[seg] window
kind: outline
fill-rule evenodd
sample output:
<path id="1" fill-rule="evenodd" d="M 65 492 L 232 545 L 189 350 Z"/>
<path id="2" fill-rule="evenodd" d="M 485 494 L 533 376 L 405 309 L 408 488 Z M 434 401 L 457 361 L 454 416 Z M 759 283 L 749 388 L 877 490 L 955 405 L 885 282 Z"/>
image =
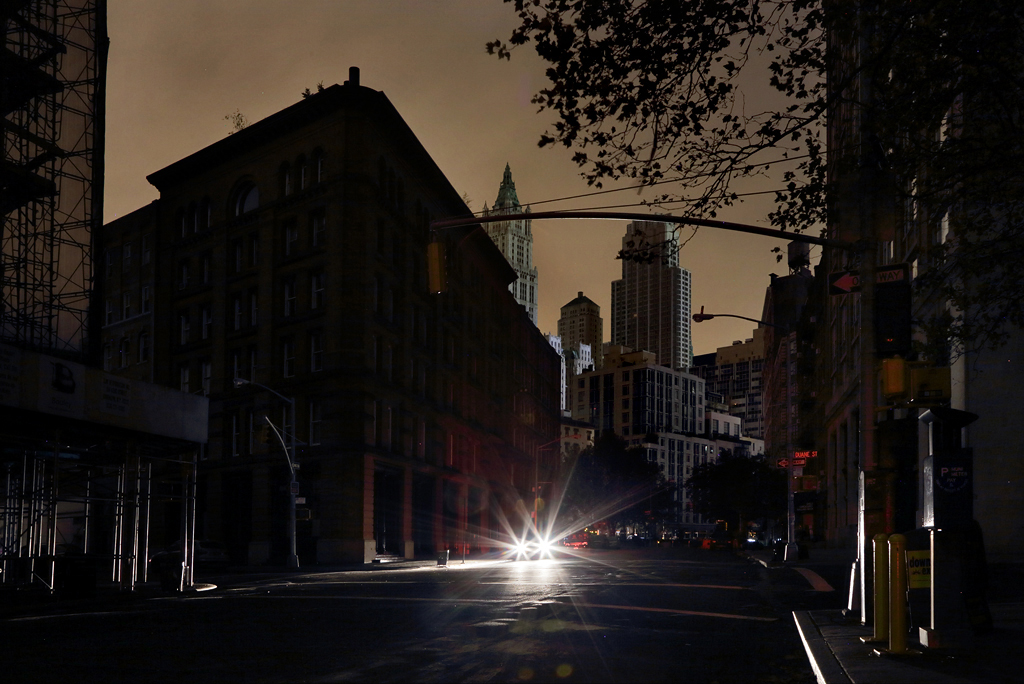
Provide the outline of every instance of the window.
<path id="1" fill-rule="evenodd" d="M 241 240 L 236 240 L 232 243 L 233 261 L 233 269 L 235 273 L 241 272 L 243 268 L 243 248 Z"/>
<path id="2" fill-rule="evenodd" d="M 253 267 L 257 266 L 258 262 L 259 248 L 258 234 L 253 234 L 249 236 L 249 240 L 250 266 Z"/>
<path id="3" fill-rule="evenodd" d="M 151 310 L 151 291 L 149 285 L 144 285 L 141 289 L 141 309 L 142 313 L 149 313 Z"/>
<path id="4" fill-rule="evenodd" d="M 320 332 L 310 334 L 310 372 L 316 372 L 323 370 L 323 337 Z"/>
<path id="5" fill-rule="evenodd" d="M 236 295 L 233 299 L 232 328 L 235 331 L 241 330 L 243 322 L 243 304 L 241 295 Z"/>
<path id="6" fill-rule="evenodd" d="M 255 379 L 256 375 L 258 354 L 256 346 L 251 346 L 249 349 L 249 374 L 248 379 L 251 380 Z"/>
<path id="7" fill-rule="evenodd" d="M 243 362 L 242 353 L 240 349 L 236 349 L 231 351 L 231 357 L 232 379 L 239 378 L 243 378 L 243 370 L 242 366 Z"/>
<path id="8" fill-rule="evenodd" d="M 122 319 L 127 319 L 131 317 L 131 292 L 126 292 L 122 294 Z"/>
<path id="9" fill-rule="evenodd" d="M 202 271 L 201 276 L 203 285 L 209 285 L 211 281 L 211 258 L 209 254 L 204 254 L 202 258 Z"/>
<path id="10" fill-rule="evenodd" d="M 259 192 L 257 187 L 251 182 L 247 182 L 241 186 L 236 196 L 235 209 L 235 215 L 240 216 L 258 208 L 259 204 Z"/>
<path id="11" fill-rule="evenodd" d="M 309 404 L 309 445 L 319 445 L 321 441 L 322 411 L 322 405 L 320 401 L 310 399 Z"/>
<path id="12" fill-rule="evenodd" d="M 298 169 L 298 177 L 300 190 L 306 189 L 308 182 L 308 169 L 306 164 L 305 157 L 300 157 L 297 163 Z"/>
<path id="13" fill-rule="evenodd" d="M 324 154 L 322 150 L 319 149 L 314 152 L 314 166 L 315 182 L 319 183 L 323 181 L 323 172 Z"/>
<path id="14" fill-rule="evenodd" d="M 298 231 L 296 222 L 292 221 L 284 226 L 285 250 L 285 255 L 288 256 L 294 255 L 297 250 L 298 244 Z"/>
<path id="15" fill-rule="evenodd" d="M 294 316 L 296 307 L 296 300 L 295 285 L 293 280 L 287 280 L 284 282 L 284 286 L 283 305 L 284 303 L 283 315 L 287 317 Z"/>
<path id="16" fill-rule="evenodd" d="M 322 211 L 313 214 L 310 219 L 311 227 L 311 242 L 314 247 L 323 246 L 326 236 L 326 219 L 325 215 Z"/>
<path id="17" fill-rule="evenodd" d="M 252 409 L 248 409 L 246 412 L 246 416 L 245 423 L 248 435 L 247 442 L 247 453 L 251 455 L 255 452 L 256 418 Z"/>
<path id="18" fill-rule="evenodd" d="M 127 368 L 130 364 L 130 340 L 127 336 L 121 339 L 119 349 L 119 364 L 121 368 Z"/>
<path id="19" fill-rule="evenodd" d="M 141 262 L 144 266 L 150 264 L 151 260 L 151 246 L 152 238 L 151 234 L 142 235 L 141 242 Z"/>
<path id="20" fill-rule="evenodd" d="M 292 191 L 291 175 L 291 171 L 287 163 L 283 163 L 280 170 L 281 180 L 281 189 L 284 196 L 290 195 Z"/>
<path id="21" fill-rule="evenodd" d="M 112 300 L 108 299 L 105 303 L 105 322 L 107 325 L 111 324 L 115 322 L 115 312 L 114 305 Z"/>
<path id="22" fill-rule="evenodd" d="M 209 339 L 212 328 L 212 313 L 209 306 L 203 306 L 201 310 L 201 339 L 205 340 Z"/>
<path id="23" fill-rule="evenodd" d="M 104 345 L 103 352 L 103 360 L 104 358 L 103 366 L 104 370 L 108 371 L 112 369 L 112 349 L 110 343 Z"/>
<path id="24" fill-rule="evenodd" d="M 179 389 L 183 392 L 189 392 L 190 377 L 190 370 L 189 365 L 185 364 L 179 367 Z"/>
<path id="25" fill-rule="evenodd" d="M 138 362 L 141 363 L 148 362 L 150 350 L 149 332 L 140 332 L 138 338 Z"/>
<path id="26" fill-rule="evenodd" d="M 180 344 L 184 345 L 189 342 L 190 330 L 190 324 L 189 317 L 187 312 L 184 312 L 179 315 L 179 320 Z"/>
<path id="27" fill-rule="evenodd" d="M 250 305 L 250 318 L 249 323 L 251 327 L 256 327 L 258 323 L 258 296 L 255 290 L 251 290 L 249 295 Z"/>
<path id="28" fill-rule="evenodd" d="M 295 373 L 295 351 L 294 342 L 291 340 L 284 340 L 282 343 L 283 367 L 283 377 L 293 377 Z"/>
<path id="29" fill-rule="evenodd" d="M 123 272 L 126 272 L 130 270 L 132 259 L 132 242 L 125 242 L 122 248 Z"/>
<path id="30" fill-rule="evenodd" d="M 324 288 L 324 273 L 314 273 L 311 277 L 311 292 L 310 309 L 318 309 L 323 306 Z"/>
<path id="31" fill-rule="evenodd" d="M 241 437 L 241 428 L 239 416 L 236 414 L 232 414 L 230 418 L 230 423 L 231 445 L 230 443 L 231 455 L 234 457 L 238 457 Z"/>
<path id="32" fill-rule="evenodd" d="M 212 376 L 212 363 L 208 360 L 204 360 L 201 364 L 201 370 L 202 392 L 204 396 L 209 396 Z"/>
<path id="33" fill-rule="evenodd" d="M 179 289 L 183 290 L 187 288 L 189 279 L 189 265 L 187 261 L 182 261 L 179 265 Z"/>

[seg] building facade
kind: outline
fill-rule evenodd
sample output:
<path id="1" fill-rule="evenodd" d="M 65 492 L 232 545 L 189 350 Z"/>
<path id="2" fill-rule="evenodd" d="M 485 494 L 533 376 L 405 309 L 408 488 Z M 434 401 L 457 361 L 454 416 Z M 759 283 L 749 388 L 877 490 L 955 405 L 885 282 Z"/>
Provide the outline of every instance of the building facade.
<path id="1" fill-rule="evenodd" d="M 695 356 L 691 372 L 705 380 L 709 392 L 720 394 L 730 414 L 741 418 L 742 435 L 760 439 L 764 437 L 763 391 L 764 341 L 765 328 L 758 328 L 753 331 L 753 337 L 742 341 L 734 341 L 731 346 L 718 348 L 717 353 Z"/>
<path id="2" fill-rule="evenodd" d="M 103 249 L 113 263 L 104 292 L 116 308 L 104 331 L 115 374 L 151 373 L 155 382 L 210 397 L 209 445 L 199 466 L 197 535 L 225 541 L 235 563 L 281 562 L 288 550 L 289 470 L 279 443 L 260 440 L 264 418 L 297 446 L 298 478 L 297 544 L 300 563 L 368 562 L 379 556 L 432 556 L 439 548 L 492 548 L 504 535 L 498 520 L 513 518 L 553 455 L 538 448 L 559 435 L 559 357 L 507 289 L 517 276 L 483 232 L 457 229 L 432 233 L 432 218 L 466 214 L 467 208 L 383 93 L 360 86 L 355 68 L 346 84 L 332 86 L 148 176 L 161 195 L 154 204 L 105 227 Z M 447 247 L 447 291 L 431 295 L 427 283 L 427 244 L 436 239 Z M 123 368 L 120 344 L 132 341 Z M 147 355 L 139 356 L 142 334 L 148 335 Z M 142 304 L 146 286 L 152 303 Z"/>
<path id="3" fill-rule="evenodd" d="M 601 350 L 603 341 L 603 320 L 600 314 L 600 307 L 580 291 L 577 297 L 561 307 L 558 323 L 558 333 L 563 341 L 563 347 L 567 350 L 580 350 L 582 345 L 586 345 L 592 352 Z M 592 358 L 596 368 L 600 368 L 601 362 L 600 354 L 596 354 L 598 358 Z"/>
<path id="4" fill-rule="evenodd" d="M 679 266 L 678 251 L 669 248 L 666 254 L 648 263 L 622 259 L 622 279 L 612 282 L 611 297 L 612 307 L 611 328 L 611 344 L 653 352 L 659 364 L 668 368 L 685 370 L 691 368 L 693 356 L 690 329 L 691 293 L 689 272 Z M 637 243 L 653 245 L 674 244 L 674 225 L 656 222 L 636 221 L 629 224 L 622 242 L 624 251 L 634 249 Z"/>
<path id="5" fill-rule="evenodd" d="M 486 231 L 514 270 L 518 279 L 508 286 L 510 291 L 527 312 L 536 327 L 538 318 L 538 275 L 533 263 L 533 239 L 529 207 L 522 207 L 519 202 L 509 165 L 507 163 L 493 207 L 489 210 L 485 202 L 483 209 L 483 214 L 522 214 L 522 218 L 485 224 Z"/>
<path id="6" fill-rule="evenodd" d="M 658 365 L 652 352 L 633 352 L 626 348 L 611 346 L 602 370 L 583 373 L 576 381 L 573 418 L 591 424 L 597 434 L 609 430 L 622 437 L 631 446 L 645 448 L 649 461 L 657 463 L 667 482 L 674 487 L 673 497 L 676 507 L 673 526 L 681 536 L 688 537 L 713 531 L 714 524 L 693 512 L 683 485 L 696 465 L 713 462 L 718 454 L 715 440 L 705 434 L 705 383 L 699 377 Z"/>

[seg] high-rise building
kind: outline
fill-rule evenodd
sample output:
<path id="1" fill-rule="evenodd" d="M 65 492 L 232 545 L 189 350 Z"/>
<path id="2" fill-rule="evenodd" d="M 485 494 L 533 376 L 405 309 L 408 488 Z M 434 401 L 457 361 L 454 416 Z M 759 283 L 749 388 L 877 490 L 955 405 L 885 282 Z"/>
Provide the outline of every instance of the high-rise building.
<path id="1" fill-rule="evenodd" d="M 603 369 L 584 373 L 573 382 L 572 393 L 573 418 L 593 425 L 596 435 L 610 431 L 622 437 L 629 446 L 643 448 L 649 462 L 657 463 L 667 482 L 674 487 L 673 500 L 676 505 L 670 527 L 683 538 L 709 534 L 714 528 L 714 522 L 695 513 L 683 484 L 697 465 L 716 462 L 719 453 L 718 434 L 709 436 L 706 432 L 705 383 L 700 377 L 656 364 L 653 353 L 611 345 L 608 349 Z M 730 431 L 729 438 L 739 444 L 739 438 Z M 724 435 L 725 427 L 716 425 Z"/>
<path id="2" fill-rule="evenodd" d="M 611 343 L 637 350 L 651 351 L 656 354 L 658 364 L 669 368 L 687 370 L 692 364 L 692 348 L 690 332 L 690 272 L 678 266 L 678 252 L 670 249 L 652 263 L 643 263 L 624 259 L 622 263 L 622 279 L 612 282 L 612 326 Z M 636 221 L 629 224 L 622 242 L 624 251 L 634 249 L 637 244 L 657 245 L 674 243 L 674 225 L 665 223 Z"/>
<path id="3" fill-rule="evenodd" d="M 558 323 L 558 334 L 561 338 L 564 350 L 580 351 L 580 344 L 588 345 L 591 350 L 596 351 L 601 350 L 603 339 L 603 321 L 600 315 L 600 307 L 580 291 L 577 297 L 561 307 Z M 595 367 L 600 368 L 601 364 L 600 353 L 594 360 Z"/>
<path id="4" fill-rule="evenodd" d="M 510 167 L 507 163 L 493 207 L 489 210 L 485 202 L 483 214 L 522 214 L 523 218 L 493 223 L 485 225 L 487 232 L 516 273 L 517 280 L 509 285 L 509 289 L 518 303 L 524 306 L 535 326 L 538 320 L 538 283 L 537 270 L 533 264 L 533 242 L 529 207 L 521 207 L 511 173 Z"/>
<path id="5" fill-rule="evenodd" d="M 707 392 L 720 395 L 730 415 L 740 417 L 743 436 L 764 439 L 763 389 L 762 377 L 765 355 L 765 328 L 758 328 L 753 331 L 753 337 L 742 341 L 734 341 L 730 346 L 718 348 L 717 352 L 695 356 L 691 372 L 707 381 Z"/>

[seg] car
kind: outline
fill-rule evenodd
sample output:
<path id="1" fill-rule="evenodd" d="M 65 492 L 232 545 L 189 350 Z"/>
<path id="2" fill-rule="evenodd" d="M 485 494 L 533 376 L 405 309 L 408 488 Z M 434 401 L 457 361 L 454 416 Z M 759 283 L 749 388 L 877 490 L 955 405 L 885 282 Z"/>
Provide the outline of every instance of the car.
<path id="1" fill-rule="evenodd" d="M 586 548 L 588 545 L 588 539 L 589 535 L 585 532 L 581 532 L 567 536 L 562 540 L 562 545 L 569 548 Z"/>
<path id="2" fill-rule="evenodd" d="M 553 558 L 556 544 L 554 540 L 539 537 L 534 534 L 529 534 L 522 540 L 516 542 L 512 551 L 512 558 L 515 560 L 535 560 Z"/>

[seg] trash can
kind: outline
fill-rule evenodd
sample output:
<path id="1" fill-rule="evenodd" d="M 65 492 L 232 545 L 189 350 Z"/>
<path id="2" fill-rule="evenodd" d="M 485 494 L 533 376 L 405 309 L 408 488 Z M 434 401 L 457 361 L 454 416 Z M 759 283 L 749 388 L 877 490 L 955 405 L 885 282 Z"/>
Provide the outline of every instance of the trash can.
<path id="1" fill-rule="evenodd" d="M 446 549 L 439 552 L 437 559 L 437 566 L 446 566 L 448 562 L 449 556 L 450 551 Z"/>

